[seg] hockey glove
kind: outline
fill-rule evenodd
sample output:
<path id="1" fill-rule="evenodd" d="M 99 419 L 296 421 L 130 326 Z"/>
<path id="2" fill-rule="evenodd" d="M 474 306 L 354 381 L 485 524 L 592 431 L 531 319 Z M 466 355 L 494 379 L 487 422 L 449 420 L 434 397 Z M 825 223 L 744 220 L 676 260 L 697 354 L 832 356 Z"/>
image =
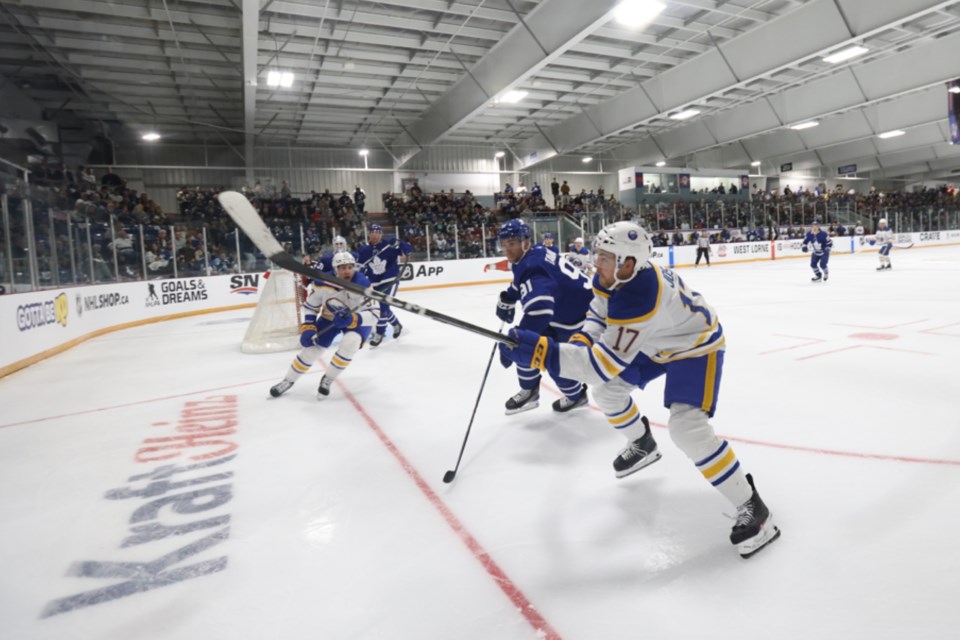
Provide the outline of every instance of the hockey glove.
<path id="1" fill-rule="evenodd" d="M 803 253 L 807 253 L 809 250 L 809 249 L 808 245 L 804 244 L 801 249 Z"/>
<path id="2" fill-rule="evenodd" d="M 507 324 L 511 324 L 514 322 L 515 314 L 515 301 L 510 299 L 505 292 L 501 292 L 496 307 L 496 313 L 497 317 Z"/>
<path id="3" fill-rule="evenodd" d="M 332 318 L 332 324 L 338 329 L 355 329 L 359 324 L 359 318 L 358 314 L 353 313 L 348 309 L 344 308 L 337 311 Z"/>
<path id="4" fill-rule="evenodd" d="M 508 369 L 512 366 L 513 362 L 507 354 L 506 356 L 503 347 L 506 345 L 500 344 L 500 351 L 499 358 L 501 363 L 504 368 Z"/>
<path id="5" fill-rule="evenodd" d="M 317 334 L 317 327 L 312 324 L 301 324 L 300 342 L 301 346 L 306 348 L 315 346 L 315 341 Z"/>
<path id="6" fill-rule="evenodd" d="M 499 347 L 501 358 L 505 357 L 522 367 L 554 371 L 559 371 L 559 351 L 555 342 L 551 339 L 531 331 L 515 328 L 510 330 L 509 336 L 518 342 L 517 347 L 512 349 L 502 342 Z"/>

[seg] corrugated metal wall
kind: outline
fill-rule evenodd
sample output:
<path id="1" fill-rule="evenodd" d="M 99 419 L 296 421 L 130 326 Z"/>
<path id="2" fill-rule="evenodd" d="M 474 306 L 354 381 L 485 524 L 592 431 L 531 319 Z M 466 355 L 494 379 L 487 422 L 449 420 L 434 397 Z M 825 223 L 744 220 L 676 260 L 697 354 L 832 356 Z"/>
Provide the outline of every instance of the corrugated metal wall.
<path id="1" fill-rule="evenodd" d="M 498 170 L 497 161 L 494 156 L 498 149 L 492 146 L 478 145 L 445 145 L 431 147 L 421 151 L 405 164 L 400 171 L 405 172 L 427 171 L 441 173 L 487 173 Z M 501 163 L 506 162 L 505 170 L 511 170 L 513 161 L 508 152 Z"/>

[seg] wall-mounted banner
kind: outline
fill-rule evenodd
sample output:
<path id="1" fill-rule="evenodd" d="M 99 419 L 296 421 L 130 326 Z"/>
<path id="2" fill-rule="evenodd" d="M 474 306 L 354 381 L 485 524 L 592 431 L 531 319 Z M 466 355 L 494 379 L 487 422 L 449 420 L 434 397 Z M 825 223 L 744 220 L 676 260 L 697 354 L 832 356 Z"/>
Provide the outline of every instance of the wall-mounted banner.
<path id="1" fill-rule="evenodd" d="M 850 164 L 846 165 L 838 166 L 837 171 L 838 175 L 844 175 L 853 174 L 857 173 L 857 164 Z"/>
<path id="2" fill-rule="evenodd" d="M 678 187 L 681 192 L 690 190 L 691 181 L 690 180 L 690 174 L 682 174 L 678 174 Z"/>
<path id="3" fill-rule="evenodd" d="M 780 172 L 783 173 L 789 172 L 793 170 L 793 166 L 792 163 L 785 163 L 780 166 Z"/>
<path id="4" fill-rule="evenodd" d="M 750 188 L 749 175 L 740 175 L 740 185 L 741 191 L 748 191 Z"/>

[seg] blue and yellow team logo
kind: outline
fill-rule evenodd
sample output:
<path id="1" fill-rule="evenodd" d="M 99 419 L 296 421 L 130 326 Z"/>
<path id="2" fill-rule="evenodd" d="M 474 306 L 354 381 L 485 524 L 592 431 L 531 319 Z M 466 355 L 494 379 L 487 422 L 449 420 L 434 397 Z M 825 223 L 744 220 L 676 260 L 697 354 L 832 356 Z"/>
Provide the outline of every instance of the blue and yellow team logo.
<path id="1" fill-rule="evenodd" d="M 61 292 L 54 300 L 55 312 L 56 321 L 60 324 L 65 327 L 67 326 L 68 310 L 68 299 L 65 293 Z"/>

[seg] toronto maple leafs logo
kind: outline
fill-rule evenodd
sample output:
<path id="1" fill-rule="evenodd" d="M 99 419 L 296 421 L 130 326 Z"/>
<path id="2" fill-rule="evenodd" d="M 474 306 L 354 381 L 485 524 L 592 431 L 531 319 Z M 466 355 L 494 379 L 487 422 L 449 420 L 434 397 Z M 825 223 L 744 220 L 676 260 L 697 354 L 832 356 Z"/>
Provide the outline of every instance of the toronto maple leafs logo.
<path id="1" fill-rule="evenodd" d="M 369 264 L 369 268 L 372 274 L 377 275 L 382 275 L 385 273 L 387 266 L 387 262 L 379 257 L 374 257 Z"/>

